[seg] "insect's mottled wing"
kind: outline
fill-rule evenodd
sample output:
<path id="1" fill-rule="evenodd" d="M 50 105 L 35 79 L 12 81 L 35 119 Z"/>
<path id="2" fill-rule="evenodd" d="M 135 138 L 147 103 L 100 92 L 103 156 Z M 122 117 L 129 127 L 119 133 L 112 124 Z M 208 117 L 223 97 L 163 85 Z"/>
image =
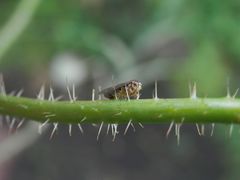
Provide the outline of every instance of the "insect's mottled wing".
<path id="1" fill-rule="evenodd" d="M 118 84 L 115 86 L 116 91 L 117 90 L 118 90 L 123 87 L 126 87 L 124 86 L 128 85 L 129 82 L 132 82 L 130 81 L 127 82 Z"/>
<path id="2" fill-rule="evenodd" d="M 99 92 L 99 94 L 103 94 L 106 98 L 113 99 L 115 99 L 116 92 L 117 94 L 119 90 L 120 91 L 121 88 L 126 86 L 128 83 L 127 81 L 126 83 L 122 83 L 115 85 L 117 86 L 107 88 L 102 90 L 102 91 Z"/>

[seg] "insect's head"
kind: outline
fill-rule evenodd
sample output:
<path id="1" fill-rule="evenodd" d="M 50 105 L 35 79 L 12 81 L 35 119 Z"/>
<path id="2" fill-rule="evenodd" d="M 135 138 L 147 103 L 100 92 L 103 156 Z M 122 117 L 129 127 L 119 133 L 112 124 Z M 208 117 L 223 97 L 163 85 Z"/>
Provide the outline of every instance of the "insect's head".
<path id="1" fill-rule="evenodd" d="M 142 83 L 140 81 L 136 80 L 132 80 L 130 81 L 133 87 L 134 86 L 139 92 L 142 88 Z"/>

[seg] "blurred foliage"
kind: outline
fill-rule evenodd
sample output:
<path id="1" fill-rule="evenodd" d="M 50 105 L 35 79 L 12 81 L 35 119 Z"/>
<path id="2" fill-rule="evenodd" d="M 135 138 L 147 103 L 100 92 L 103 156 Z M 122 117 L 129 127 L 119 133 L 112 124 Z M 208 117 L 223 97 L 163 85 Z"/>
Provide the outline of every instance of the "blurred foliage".
<path id="1" fill-rule="evenodd" d="M 197 54 L 201 54 L 202 49 L 199 44 L 204 44 L 210 42 L 215 50 L 218 58 L 215 63 L 220 67 L 227 56 L 230 61 L 239 61 L 240 38 L 238 34 L 240 27 L 239 17 L 240 15 L 240 3 L 234 0 L 221 2 L 214 0 L 194 1 L 184 0 L 178 1 L 174 0 L 164 1 L 153 0 L 149 1 L 145 0 L 138 1 L 104 0 L 100 0 L 80 1 L 76 0 L 62 1 L 53 0 L 49 1 L 43 1 L 36 14 L 34 20 L 8 54 L 5 56 L 3 66 L 14 64 L 21 65 L 22 68 L 27 67 L 31 64 L 36 67 L 39 63 L 48 62 L 55 53 L 62 51 L 69 51 L 79 53 L 85 56 L 95 56 L 108 62 L 108 58 L 103 55 L 104 44 L 106 36 L 111 35 L 118 37 L 128 44 L 130 47 L 138 42 L 138 46 L 142 46 L 146 48 L 146 39 L 150 40 L 150 44 L 154 39 L 163 39 L 167 37 L 166 43 L 174 38 L 179 37 L 184 39 L 191 48 L 189 54 L 188 62 L 192 60 L 191 57 L 196 58 Z M 19 1 L 8 1 L 4 0 L 0 2 L 1 8 L 1 12 L 0 25 L 6 20 L 8 15 L 13 11 L 13 7 Z M 144 40 L 145 34 L 149 35 Z M 194 70 L 194 66 L 188 68 Z M 138 41 L 139 38 L 145 41 Z"/>
<path id="2" fill-rule="evenodd" d="M 35 16 L 34 20 L 19 40 L 5 58 L 4 65 L 14 63 L 27 65 L 39 62 L 48 62 L 56 52 L 63 51 L 79 52 L 83 55 L 101 57 L 105 39 L 108 34 L 116 36 L 122 39 L 131 46 L 139 37 L 143 37 L 147 31 L 155 29 L 158 33 L 160 37 L 156 37 L 156 32 L 153 37 L 159 38 L 163 38 L 170 35 L 169 39 L 177 35 L 187 40 L 188 43 L 193 46 L 193 53 L 200 54 L 201 48 L 198 49 L 198 44 L 204 44 L 203 40 L 212 41 L 213 46 L 218 46 L 217 50 L 220 58 L 219 61 L 223 60 L 225 54 L 230 54 L 233 60 L 239 60 L 240 38 L 238 34 L 240 27 L 239 17 L 240 15 L 240 3 L 234 0 L 221 2 L 214 0 L 194 1 L 184 0 L 178 1 L 174 0 L 164 1 L 153 0 L 149 1 L 145 0 L 138 1 L 104 0 L 77 1 L 77 0 L 63 1 L 52 0 L 47 2 L 43 1 Z M 1 8 L 1 25 L 13 9 L 13 5 L 18 1 L 8 1 L 4 0 L 0 2 Z M 195 57 L 194 54 L 189 57 Z"/>
<path id="3" fill-rule="evenodd" d="M 228 69 L 223 62 L 219 52 L 216 46 L 213 42 L 209 42 L 208 40 L 204 40 L 203 44 L 199 44 L 198 46 L 190 56 L 188 61 L 182 65 L 179 69 L 180 73 L 176 73 L 176 79 L 181 82 L 185 82 L 186 85 L 189 82 L 196 82 L 197 84 L 198 95 L 201 97 L 211 97 L 219 95 L 223 95 L 224 91 L 226 95 L 227 78 L 229 74 Z M 190 77 L 187 80 L 186 77 Z M 183 90 L 179 92 L 183 92 Z"/>
<path id="4" fill-rule="evenodd" d="M 153 7 L 144 6 L 148 4 L 148 3 L 144 1 L 137 3 L 132 0 L 130 4 L 128 1 L 103 1 L 101 5 L 92 4 L 88 2 L 81 4 L 81 1 L 72 0 L 68 1 L 63 1 L 51 0 L 53 1 L 43 2 L 35 16 L 34 20 L 25 32 L 5 59 L 8 59 L 7 63 L 24 63 L 24 65 L 31 64 L 37 61 L 45 62 L 50 60 L 51 56 L 58 51 L 67 50 L 75 52 L 81 52 L 81 54 L 90 56 L 97 55 L 101 55 L 102 43 L 104 40 L 104 36 L 108 34 L 114 34 L 124 39 L 129 42 L 133 41 L 133 38 L 139 30 L 143 29 L 144 23 L 149 21 L 145 18 L 150 18 Z M 7 7 L 13 4 L 2 1 L 1 4 L 5 4 L 5 7 L 1 6 L 4 11 L 9 11 Z"/>

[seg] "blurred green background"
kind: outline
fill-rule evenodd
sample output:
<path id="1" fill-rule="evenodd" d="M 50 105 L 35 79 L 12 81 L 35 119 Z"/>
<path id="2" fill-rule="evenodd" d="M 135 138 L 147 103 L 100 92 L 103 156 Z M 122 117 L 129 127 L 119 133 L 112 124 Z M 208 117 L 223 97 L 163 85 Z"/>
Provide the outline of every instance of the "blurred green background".
<path id="1" fill-rule="evenodd" d="M 33 7 L 29 5 L 31 0 L 0 0 L 0 70 L 4 76 L 8 92 L 24 88 L 24 96 L 35 97 L 42 83 L 53 87 L 57 95 L 66 94 L 66 78 L 72 83 L 76 84 L 78 88 L 77 92 L 79 99 L 90 99 L 92 88 L 111 86 L 114 83 L 135 79 L 142 81 L 144 85 L 141 98 L 151 98 L 154 90 L 154 80 L 158 81 L 158 93 L 161 98 L 188 97 L 188 82 L 197 82 L 198 97 L 219 97 L 226 96 L 228 85 L 232 94 L 239 86 L 240 74 L 238 70 L 240 66 L 240 1 L 232 0 L 227 1 L 207 0 L 137 0 L 65 0 L 40 0 L 33 14 L 17 20 L 17 24 L 7 24 L 22 1 L 26 5 L 17 13 L 23 14 Z M 67 136 L 67 128 L 63 126 L 54 139 L 49 142 L 48 133 L 10 162 L 1 166 L 0 174 L 4 174 L 1 179 L 84 179 L 88 180 L 97 179 L 109 179 L 113 180 L 132 179 L 212 179 L 239 179 L 238 166 L 240 162 L 239 151 L 239 130 L 236 125 L 232 138 L 227 137 L 229 126 L 217 125 L 214 137 L 209 137 L 210 128 L 206 129 L 207 137 L 198 137 L 195 125 L 184 125 L 182 131 L 181 145 L 177 147 L 175 136 L 165 139 L 165 135 L 168 125 L 146 125 L 145 129 L 139 129 L 134 133 L 130 131 L 126 136 L 120 135 L 113 144 L 110 137 L 104 135 L 96 142 L 97 128 L 87 126 L 85 135 L 81 135 L 75 130 L 72 137 Z M 16 30 L 23 24 L 24 18 L 30 18 L 29 22 L 9 46 L 1 39 L 13 37 Z M 1 50 L 8 46 L 1 55 Z M 3 33 L 4 28 L 10 29 Z M 124 131 L 125 126 L 119 128 Z"/>

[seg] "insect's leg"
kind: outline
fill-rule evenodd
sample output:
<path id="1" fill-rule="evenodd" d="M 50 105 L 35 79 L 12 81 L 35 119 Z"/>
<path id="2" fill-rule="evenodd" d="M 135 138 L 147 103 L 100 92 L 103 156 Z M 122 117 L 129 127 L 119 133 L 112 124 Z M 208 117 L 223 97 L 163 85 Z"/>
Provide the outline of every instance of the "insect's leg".
<path id="1" fill-rule="evenodd" d="M 116 93 L 115 85 L 114 87 L 114 96 L 115 98 L 114 99 L 118 100 L 117 91 Z"/>
<path id="2" fill-rule="evenodd" d="M 125 89 L 127 96 L 128 101 L 130 101 L 130 98 L 128 92 L 127 85 L 125 83 Z"/>
<path id="3" fill-rule="evenodd" d="M 138 92 L 136 99 L 138 100 L 140 97 L 140 93 Z"/>

